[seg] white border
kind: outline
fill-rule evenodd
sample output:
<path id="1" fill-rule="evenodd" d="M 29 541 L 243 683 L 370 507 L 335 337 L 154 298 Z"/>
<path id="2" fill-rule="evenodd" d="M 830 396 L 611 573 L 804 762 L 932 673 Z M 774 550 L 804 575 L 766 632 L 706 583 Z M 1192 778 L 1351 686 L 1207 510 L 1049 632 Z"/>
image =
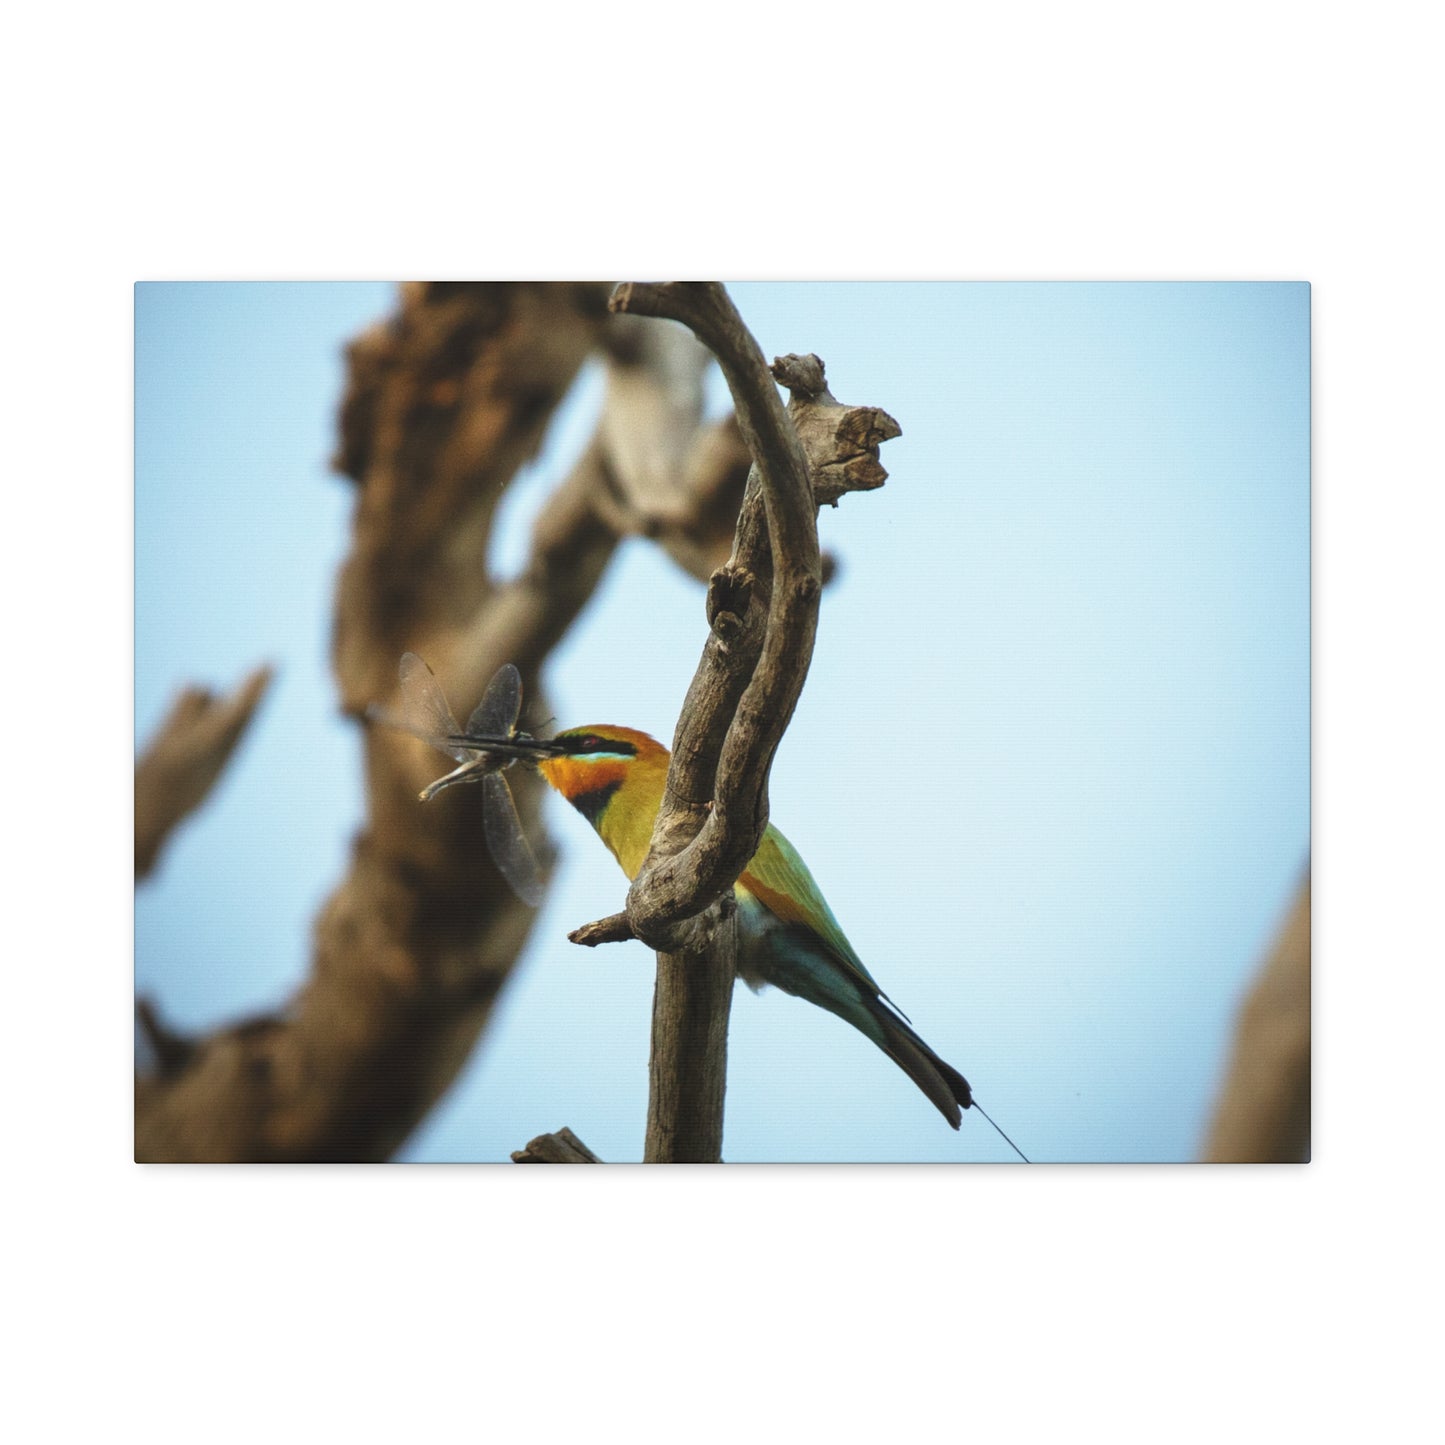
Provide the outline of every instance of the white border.
<path id="1" fill-rule="evenodd" d="M 28 15 L 12 38 L 9 334 L 4 349 L 14 440 L 6 598 L 12 643 L 11 824 L 21 872 L 10 895 L 11 1316 L 22 1328 L 11 1410 L 57 1439 L 135 1427 L 151 1438 L 435 1438 L 442 1429 L 573 1439 L 598 1427 L 646 1437 L 906 1434 L 918 1428 L 1031 1441 L 1086 1430 L 1125 1439 L 1298 1436 L 1328 1421 L 1395 1439 L 1430 1378 L 1411 1304 L 1438 1206 L 1421 1106 L 1438 1021 L 1439 838 L 1439 397 L 1438 79 L 1409 5 L 1358 14 L 1258 3 L 1179 12 L 1148 5 L 1018 7 L 1001 13 L 716 11 L 695 22 L 605 8 L 524 23 L 461 6 L 409 13 L 263 4 L 207 17 L 180 5 Z M 621 274 L 1308 279 L 1315 285 L 1317 1163 L 1293 1170 L 1084 1169 L 620 1171 L 139 1169 L 129 1163 L 128 1043 L 130 283 L 160 277 Z"/>

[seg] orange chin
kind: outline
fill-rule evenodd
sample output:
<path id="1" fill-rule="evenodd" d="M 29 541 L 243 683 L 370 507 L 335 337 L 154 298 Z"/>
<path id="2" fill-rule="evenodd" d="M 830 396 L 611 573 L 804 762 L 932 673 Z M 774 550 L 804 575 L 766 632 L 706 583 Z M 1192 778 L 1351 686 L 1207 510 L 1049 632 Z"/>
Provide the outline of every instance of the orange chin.
<path id="1" fill-rule="evenodd" d="M 548 784 L 569 800 L 587 793 L 621 784 L 626 778 L 630 759 L 579 756 L 542 759 L 537 766 Z"/>

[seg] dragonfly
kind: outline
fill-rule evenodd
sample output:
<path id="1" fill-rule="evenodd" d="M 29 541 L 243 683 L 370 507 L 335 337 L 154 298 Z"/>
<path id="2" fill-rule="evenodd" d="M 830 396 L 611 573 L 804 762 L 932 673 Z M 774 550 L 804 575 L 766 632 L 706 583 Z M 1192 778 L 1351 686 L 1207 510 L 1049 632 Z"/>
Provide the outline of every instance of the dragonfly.
<path id="1" fill-rule="evenodd" d="M 399 666 L 401 711 L 398 715 L 373 703 L 366 715 L 386 726 L 420 739 L 459 762 L 460 766 L 427 786 L 418 796 L 425 803 L 445 788 L 459 782 L 482 782 L 484 836 L 498 870 L 522 900 L 535 908 L 543 898 L 544 886 L 536 856 L 526 836 L 504 770 L 515 762 L 517 757 L 475 746 L 469 739 L 482 736 L 495 740 L 527 739 L 529 735 L 516 728 L 522 705 L 522 685 L 519 670 L 509 662 L 495 672 L 464 730 L 460 728 L 434 672 L 417 653 L 405 652 Z"/>

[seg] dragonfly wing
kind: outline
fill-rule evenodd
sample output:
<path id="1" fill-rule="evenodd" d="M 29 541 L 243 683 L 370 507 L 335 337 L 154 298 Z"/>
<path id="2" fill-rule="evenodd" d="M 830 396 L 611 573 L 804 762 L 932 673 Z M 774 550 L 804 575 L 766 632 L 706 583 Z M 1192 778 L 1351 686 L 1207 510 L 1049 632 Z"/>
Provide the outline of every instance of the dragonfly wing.
<path id="1" fill-rule="evenodd" d="M 537 861 L 524 832 L 509 785 L 502 772 L 488 773 L 483 780 L 484 801 L 483 814 L 485 836 L 494 863 L 520 898 L 535 908 L 542 899 L 544 887 Z"/>
<path id="2" fill-rule="evenodd" d="M 520 714 L 522 693 L 521 675 L 512 663 L 505 663 L 492 677 L 481 701 L 469 718 L 466 731 L 471 734 L 494 737 L 506 737 L 510 736 Z"/>
<path id="3" fill-rule="evenodd" d="M 474 756 L 475 752 L 460 748 L 445 738 L 413 725 L 402 717 L 377 704 L 369 704 L 365 711 L 366 717 L 392 730 L 400 732 L 428 743 L 459 762 L 463 762 Z"/>
<path id="4" fill-rule="evenodd" d="M 457 723 L 439 683 L 429 667 L 419 655 L 407 651 L 400 660 L 399 677 L 402 709 L 399 717 L 381 709 L 368 709 L 369 713 L 387 725 L 423 740 L 460 762 L 465 762 L 472 754 L 445 742 L 446 737 L 459 731 Z"/>

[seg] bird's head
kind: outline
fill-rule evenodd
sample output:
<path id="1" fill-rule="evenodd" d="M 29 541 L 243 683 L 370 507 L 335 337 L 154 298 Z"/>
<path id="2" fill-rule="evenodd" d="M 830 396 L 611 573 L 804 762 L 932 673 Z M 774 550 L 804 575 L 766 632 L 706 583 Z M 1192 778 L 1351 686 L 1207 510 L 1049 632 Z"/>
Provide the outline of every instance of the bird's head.
<path id="1" fill-rule="evenodd" d="M 659 789 L 670 759 L 667 749 L 642 731 L 615 725 L 593 725 L 569 729 L 548 740 L 518 735 L 507 739 L 468 735 L 467 744 L 508 759 L 530 763 L 540 771 L 547 783 L 589 816 L 632 778 L 657 779 Z"/>
<path id="2" fill-rule="evenodd" d="M 608 799 L 629 779 L 644 774 L 666 774 L 669 757 L 667 750 L 645 733 L 624 726 L 594 725 L 567 730 L 550 740 L 550 746 L 559 750 L 539 760 L 537 766 L 548 783 L 566 798 L 587 812 L 583 799 Z"/>

